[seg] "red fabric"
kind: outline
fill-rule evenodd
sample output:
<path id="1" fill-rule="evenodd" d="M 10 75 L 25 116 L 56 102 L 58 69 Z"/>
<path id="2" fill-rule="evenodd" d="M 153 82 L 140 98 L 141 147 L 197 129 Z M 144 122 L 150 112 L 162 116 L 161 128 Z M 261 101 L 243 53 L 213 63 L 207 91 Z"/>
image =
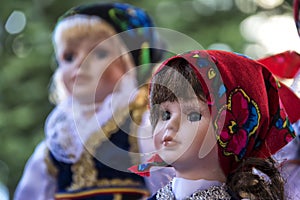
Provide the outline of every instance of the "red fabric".
<path id="1" fill-rule="evenodd" d="M 203 87 L 207 97 L 216 131 L 219 150 L 219 160 L 225 174 L 228 174 L 236 168 L 240 161 L 248 157 L 255 157 L 266 158 L 273 154 L 293 139 L 295 135 L 288 119 L 287 114 L 280 102 L 277 83 L 271 73 L 260 63 L 240 55 L 233 53 L 222 51 L 211 50 L 205 51 L 200 50 L 190 52 L 170 58 L 161 65 L 156 72 L 157 74 L 163 68 L 172 60 L 180 58 L 187 60 L 195 71 Z"/>
<path id="2" fill-rule="evenodd" d="M 300 71 L 300 54 L 294 51 L 285 51 L 285 52 L 274 55 L 264 58 L 258 60 L 258 62 L 262 63 L 264 65 L 275 75 L 281 78 L 294 78 L 298 71 Z"/>
<path id="3" fill-rule="evenodd" d="M 135 165 L 127 169 L 130 171 L 143 177 L 149 177 L 150 175 L 150 168 L 145 169 L 141 170 L 139 169 L 140 165 L 143 165 L 141 164 L 139 165 Z"/>
<path id="4" fill-rule="evenodd" d="M 154 166 L 168 166 L 168 164 L 164 162 L 158 154 L 154 154 L 148 161 L 147 163 L 143 164 L 135 165 L 127 169 L 130 171 L 141 176 L 146 177 L 150 176 L 150 168 Z"/>
<path id="5" fill-rule="evenodd" d="M 294 123 L 300 120 L 300 99 L 294 93 L 294 92 L 289 89 L 286 85 L 282 84 L 281 84 L 279 88 L 279 92 L 281 100 L 291 122 L 292 123 Z"/>
<path id="6" fill-rule="evenodd" d="M 257 60 L 261 63 L 267 68 L 275 75 L 281 78 L 287 78 L 291 79 L 293 78 L 299 73 L 300 69 L 300 54 L 294 51 L 288 51 L 274 55 L 261 59 Z M 293 123 L 299 120 L 300 118 L 300 112 L 295 112 L 295 108 L 300 108 L 300 100 L 288 87 L 283 84 L 280 84 L 279 91 L 280 97 L 284 107 L 288 114 L 290 121 Z"/>

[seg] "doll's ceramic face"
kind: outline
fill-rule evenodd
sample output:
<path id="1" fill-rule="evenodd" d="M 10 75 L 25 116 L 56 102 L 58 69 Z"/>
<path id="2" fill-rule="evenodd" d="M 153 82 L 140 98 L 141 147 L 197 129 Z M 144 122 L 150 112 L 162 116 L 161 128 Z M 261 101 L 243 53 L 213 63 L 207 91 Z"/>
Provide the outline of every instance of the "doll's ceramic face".
<path id="1" fill-rule="evenodd" d="M 162 159 L 176 168 L 181 166 L 193 164 L 197 164 L 197 161 L 200 161 L 203 156 L 199 154 L 203 142 L 208 134 L 213 135 L 213 129 L 210 122 L 210 113 L 207 105 L 205 102 L 198 100 L 192 100 L 194 101 L 164 102 L 160 105 L 160 115 L 157 124 L 154 129 L 154 141 L 155 147 Z"/>
<path id="2" fill-rule="evenodd" d="M 109 38 L 108 34 L 103 33 L 103 28 L 96 32 L 88 35 L 88 36 L 65 41 L 61 43 L 57 51 L 59 64 L 59 68 L 61 69 L 63 81 L 67 89 L 79 102 L 88 104 L 95 102 L 102 102 L 108 94 L 109 95 L 115 88 L 116 84 L 127 71 L 125 64 L 121 58 L 120 44 L 119 46 L 116 40 L 111 39 L 105 40 Z"/>

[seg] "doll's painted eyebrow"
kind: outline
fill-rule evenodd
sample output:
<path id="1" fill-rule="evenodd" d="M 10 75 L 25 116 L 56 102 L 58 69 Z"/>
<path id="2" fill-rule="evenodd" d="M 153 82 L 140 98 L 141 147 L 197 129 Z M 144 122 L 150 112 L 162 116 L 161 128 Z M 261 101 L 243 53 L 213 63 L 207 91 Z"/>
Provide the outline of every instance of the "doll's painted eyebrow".
<path id="1" fill-rule="evenodd" d="M 190 101 L 186 102 L 180 102 L 180 106 L 182 109 L 183 110 L 189 110 L 191 109 L 196 110 L 200 110 L 201 106 L 200 106 L 198 101 Z"/>
<path id="2" fill-rule="evenodd" d="M 168 110 L 170 105 L 172 102 L 166 101 L 162 103 L 159 105 L 159 110 L 163 111 L 167 111 Z"/>
<path id="3" fill-rule="evenodd" d="M 111 47 L 101 46 L 97 46 L 91 50 L 94 51 L 104 51 L 108 52 L 111 51 Z"/>
<path id="4" fill-rule="evenodd" d="M 184 114 L 189 114 L 191 112 L 201 112 L 201 108 L 199 106 L 185 105 L 186 106 L 182 106 L 181 109 Z"/>
<path id="5" fill-rule="evenodd" d="M 202 113 L 206 111 L 207 109 L 208 111 L 208 107 L 206 106 L 200 106 L 202 105 L 198 102 L 200 101 L 191 101 L 187 102 L 184 102 L 180 104 L 182 112 L 186 114 L 188 114 L 190 112 L 195 111 L 193 112 L 198 112 Z"/>

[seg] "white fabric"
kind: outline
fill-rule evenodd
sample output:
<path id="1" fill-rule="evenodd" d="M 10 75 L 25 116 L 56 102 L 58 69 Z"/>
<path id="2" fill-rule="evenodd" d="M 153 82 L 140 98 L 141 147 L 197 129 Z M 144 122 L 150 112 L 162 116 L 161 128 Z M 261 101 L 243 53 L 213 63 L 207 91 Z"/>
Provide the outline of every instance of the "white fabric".
<path id="1" fill-rule="evenodd" d="M 290 88 L 294 91 L 297 96 L 300 97 L 300 70 L 297 75 L 296 75 L 292 84 Z"/>
<path id="2" fill-rule="evenodd" d="M 291 199 L 296 200 L 300 199 L 300 187 L 299 189 L 300 181 L 300 169 L 299 165 L 295 164 L 288 164 L 290 165 L 286 165 L 283 169 L 283 176 L 287 181 L 285 186 L 286 194 L 288 198 L 286 199 Z"/>
<path id="3" fill-rule="evenodd" d="M 284 179 L 286 180 L 285 191 L 288 198 L 286 199 L 300 199 L 300 187 L 299 189 L 300 181 L 300 166 L 297 164 L 290 163 L 287 161 L 294 160 L 300 160 L 299 156 L 300 141 L 299 136 L 296 138 L 277 153 L 273 156 L 278 162 L 283 163 L 283 166 L 279 169 L 281 169 L 281 173 Z"/>
<path id="4" fill-rule="evenodd" d="M 198 180 L 190 180 L 182 178 L 175 177 L 172 182 L 172 190 L 175 196 L 176 200 L 181 200 L 185 199 L 191 195 L 195 192 L 199 190 L 205 190 L 212 186 L 221 186 L 222 184 L 221 182 L 217 181 L 211 181 L 202 179 Z"/>
<path id="5" fill-rule="evenodd" d="M 79 104 L 75 99 L 69 98 L 57 106 L 51 113 L 47 119 L 45 128 L 46 142 L 49 149 L 57 160 L 67 163 L 75 163 L 80 157 L 83 151 L 86 140 L 110 119 L 116 114 L 119 108 L 128 107 L 128 105 L 132 100 L 131 96 L 136 87 L 136 83 L 132 77 L 128 74 L 122 78 L 118 90 L 107 97 L 101 105 L 83 105 Z M 91 116 L 86 114 L 91 112 Z"/>
<path id="6" fill-rule="evenodd" d="M 300 136 L 300 120 L 299 120 L 293 124 L 292 124 L 294 131 L 295 129 L 296 135 Z"/>
<path id="7" fill-rule="evenodd" d="M 34 152 L 28 161 L 25 167 L 23 175 L 16 189 L 14 196 L 14 200 L 53 200 L 56 187 L 56 183 L 53 177 L 47 173 L 47 167 L 44 161 L 44 157 L 46 149 L 46 145 L 43 140 L 36 148 Z"/>

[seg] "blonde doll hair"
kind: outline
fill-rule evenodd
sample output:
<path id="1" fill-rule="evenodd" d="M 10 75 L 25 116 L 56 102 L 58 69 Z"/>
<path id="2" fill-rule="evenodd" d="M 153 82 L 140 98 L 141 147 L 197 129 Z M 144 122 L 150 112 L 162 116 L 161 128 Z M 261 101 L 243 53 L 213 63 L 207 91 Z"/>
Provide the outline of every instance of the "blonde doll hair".
<path id="1" fill-rule="evenodd" d="M 95 37 L 99 37 L 99 40 L 104 37 L 108 37 L 112 36 L 116 34 L 116 32 L 113 27 L 98 17 L 94 16 L 80 15 L 81 14 L 72 16 L 66 18 L 60 22 L 58 24 L 54 30 L 52 38 L 55 50 L 58 50 L 63 44 L 84 38 Z"/>

